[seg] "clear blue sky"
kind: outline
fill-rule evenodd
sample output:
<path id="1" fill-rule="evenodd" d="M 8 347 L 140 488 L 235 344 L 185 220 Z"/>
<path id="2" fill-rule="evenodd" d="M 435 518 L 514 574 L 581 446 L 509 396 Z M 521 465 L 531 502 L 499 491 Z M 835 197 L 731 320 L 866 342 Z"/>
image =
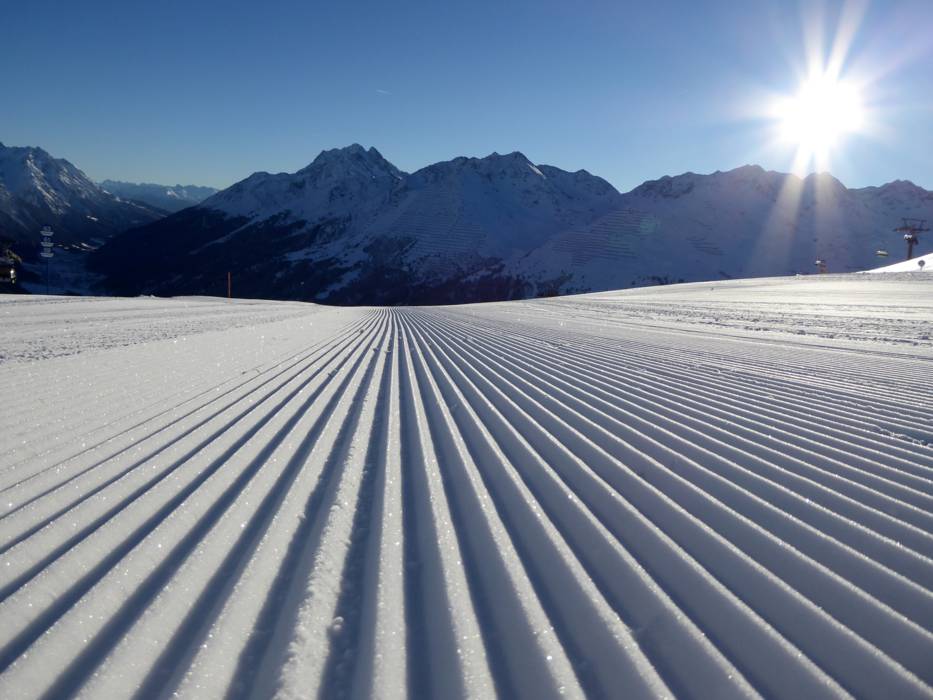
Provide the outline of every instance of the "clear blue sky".
<path id="1" fill-rule="evenodd" d="M 625 191 L 650 178 L 687 171 L 708 172 L 754 162 L 771 169 L 790 170 L 792 153 L 769 147 L 763 123 L 749 116 L 765 93 L 792 93 L 798 84 L 814 2 L 748 0 L 623 2 L 398 0 L 391 2 L 265 0 L 81 0 L 0 0 L 0 141 L 10 145 L 38 145 L 77 164 L 93 178 L 227 186 L 256 170 L 293 171 L 305 165 L 322 149 L 357 142 L 375 147 L 405 171 L 456 156 L 520 150 L 534 161 L 597 173 Z M 876 108 L 874 133 L 850 138 L 832 160 L 833 173 L 851 187 L 905 178 L 933 190 L 933 0 L 878 0 L 865 6 L 845 66 L 870 80 L 864 95 Z M 824 35 L 831 38 L 840 20 L 842 2 L 823 3 Z"/>

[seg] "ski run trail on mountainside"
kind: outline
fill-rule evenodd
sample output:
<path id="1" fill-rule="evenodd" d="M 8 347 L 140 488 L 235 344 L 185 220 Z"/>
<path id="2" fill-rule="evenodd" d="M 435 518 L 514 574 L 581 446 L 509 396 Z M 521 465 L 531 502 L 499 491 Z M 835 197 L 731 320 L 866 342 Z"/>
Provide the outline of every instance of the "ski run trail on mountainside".
<path id="1" fill-rule="evenodd" d="M 915 698 L 933 696 L 933 281 L 930 275 L 860 275 L 705 283 L 542 300 L 456 307 L 334 308 L 296 303 L 208 299 L 0 297 L 0 670 L 0 697 L 456 698 L 649 697 Z"/>

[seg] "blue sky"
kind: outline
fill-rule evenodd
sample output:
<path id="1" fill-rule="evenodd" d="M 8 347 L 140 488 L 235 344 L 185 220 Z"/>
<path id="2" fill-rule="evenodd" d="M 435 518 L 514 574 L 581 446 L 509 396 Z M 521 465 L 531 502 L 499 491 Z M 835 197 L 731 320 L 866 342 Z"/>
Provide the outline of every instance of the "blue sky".
<path id="1" fill-rule="evenodd" d="M 356 142 L 375 147 L 406 171 L 456 156 L 520 150 L 535 162 L 598 173 L 625 192 L 646 179 L 687 171 L 708 172 L 754 162 L 775 170 L 790 171 L 793 153 L 772 143 L 772 126 L 758 114 L 768 95 L 794 93 L 801 79 L 807 47 L 822 36 L 827 46 L 847 17 L 858 16 L 843 69 L 865 83 L 863 98 L 872 108 L 872 133 L 851 135 L 833 154 L 831 171 L 850 187 L 904 178 L 933 190 L 933 2 L 926 0 L 851 2 L 728 1 L 468 2 L 326 2 L 214 0 L 108 1 L 0 0 L 0 141 L 10 145 L 38 145 L 77 164 L 93 178 L 227 186 L 256 170 L 293 171 L 307 164 L 322 149 Z"/>

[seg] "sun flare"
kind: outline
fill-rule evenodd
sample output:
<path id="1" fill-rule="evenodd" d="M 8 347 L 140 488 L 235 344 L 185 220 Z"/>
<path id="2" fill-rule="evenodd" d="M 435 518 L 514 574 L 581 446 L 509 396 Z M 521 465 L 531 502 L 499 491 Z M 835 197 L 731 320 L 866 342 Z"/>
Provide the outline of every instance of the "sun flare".
<path id="1" fill-rule="evenodd" d="M 827 169 L 832 151 L 840 146 L 847 136 L 860 132 L 866 123 L 862 97 L 854 84 L 822 72 L 813 74 L 802 83 L 796 94 L 776 101 L 773 111 L 780 141 L 796 148 L 795 170 L 804 170 L 813 165 L 820 169 Z"/>

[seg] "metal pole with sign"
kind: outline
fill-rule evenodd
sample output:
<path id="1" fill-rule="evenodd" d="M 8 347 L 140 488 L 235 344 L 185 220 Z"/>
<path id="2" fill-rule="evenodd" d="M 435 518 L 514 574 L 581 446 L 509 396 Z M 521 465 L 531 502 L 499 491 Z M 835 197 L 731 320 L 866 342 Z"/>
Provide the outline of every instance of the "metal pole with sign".
<path id="1" fill-rule="evenodd" d="M 52 240 L 54 233 L 50 226 L 44 226 L 40 232 L 42 239 L 40 243 L 42 249 L 40 252 L 40 256 L 46 259 L 46 293 L 50 294 L 50 259 L 54 257 L 53 248 L 54 244 Z"/>

